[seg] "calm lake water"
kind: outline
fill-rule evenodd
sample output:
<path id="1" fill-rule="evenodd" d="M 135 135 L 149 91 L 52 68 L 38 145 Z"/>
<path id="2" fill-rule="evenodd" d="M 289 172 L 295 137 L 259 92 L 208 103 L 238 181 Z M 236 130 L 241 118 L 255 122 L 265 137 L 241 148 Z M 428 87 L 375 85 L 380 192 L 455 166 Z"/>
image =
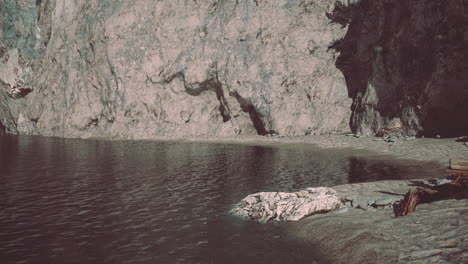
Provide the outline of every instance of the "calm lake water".
<path id="1" fill-rule="evenodd" d="M 287 240 L 280 223 L 263 225 L 239 220 L 228 215 L 231 206 L 250 193 L 261 191 L 293 191 L 313 186 L 330 186 L 339 184 L 387 179 L 420 178 L 438 176 L 440 172 L 436 167 L 366 158 L 348 151 L 325 151 L 310 147 L 278 147 L 229 144 L 139 141 L 111 141 L 5 136 L 0 138 L 0 263 L 9 263 L 309 263 L 319 257 L 312 247 Z"/>

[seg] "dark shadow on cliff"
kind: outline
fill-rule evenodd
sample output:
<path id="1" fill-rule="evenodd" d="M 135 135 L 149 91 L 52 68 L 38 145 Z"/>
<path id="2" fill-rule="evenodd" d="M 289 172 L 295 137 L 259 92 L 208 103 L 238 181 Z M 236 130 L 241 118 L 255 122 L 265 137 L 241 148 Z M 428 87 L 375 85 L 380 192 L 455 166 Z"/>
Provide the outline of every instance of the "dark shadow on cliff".
<path id="1" fill-rule="evenodd" d="M 5 128 L 1 122 L 0 123 L 0 136 L 6 135 L 5 134 Z"/>
<path id="2" fill-rule="evenodd" d="M 238 91 L 234 91 L 230 93 L 230 96 L 235 97 L 238 102 L 243 112 L 249 113 L 250 119 L 251 119 L 255 129 L 256 129 L 258 135 L 265 135 L 269 133 L 266 129 L 261 117 L 261 115 L 256 109 L 249 99 L 246 99 L 239 95 Z"/>
<path id="3" fill-rule="evenodd" d="M 352 131 L 356 132 L 366 127 L 375 132 L 393 118 L 400 118 L 405 132 L 411 134 L 451 136 L 467 135 L 468 129 L 468 69 L 465 64 L 468 58 L 467 40 L 464 32 L 468 15 L 463 13 L 465 7 L 462 1 L 453 1 L 421 0 L 415 1 L 395 0 L 391 1 L 377 0 L 364 0 L 346 4 L 337 2 L 333 11 L 327 15 L 330 20 L 343 26 L 348 26 L 348 30 L 344 38 L 334 42 L 330 47 L 341 53 L 336 61 L 336 66 L 345 76 L 349 95 L 353 100 L 350 126 Z"/>

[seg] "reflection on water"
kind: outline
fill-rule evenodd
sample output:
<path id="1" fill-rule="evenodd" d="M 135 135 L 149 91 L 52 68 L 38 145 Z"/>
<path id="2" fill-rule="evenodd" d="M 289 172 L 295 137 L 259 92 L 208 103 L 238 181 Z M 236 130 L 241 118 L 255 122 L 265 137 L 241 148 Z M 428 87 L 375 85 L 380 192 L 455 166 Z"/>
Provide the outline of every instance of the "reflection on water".
<path id="1" fill-rule="evenodd" d="M 439 172 L 430 168 L 393 164 L 379 160 L 367 160 L 344 152 L 322 151 L 311 148 L 285 148 L 221 144 L 135 141 L 109 141 L 7 136 L 0 138 L 0 256 L 2 263 L 305 263 L 317 259 L 317 253 L 309 247 L 284 240 L 280 224 L 262 225 L 231 218 L 227 214 L 229 208 L 245 196 L 253 192 L 278 190 L 291 191 L 313 186 L 323 186 L 382 179 L 418 178 L 434 176 Z"/>

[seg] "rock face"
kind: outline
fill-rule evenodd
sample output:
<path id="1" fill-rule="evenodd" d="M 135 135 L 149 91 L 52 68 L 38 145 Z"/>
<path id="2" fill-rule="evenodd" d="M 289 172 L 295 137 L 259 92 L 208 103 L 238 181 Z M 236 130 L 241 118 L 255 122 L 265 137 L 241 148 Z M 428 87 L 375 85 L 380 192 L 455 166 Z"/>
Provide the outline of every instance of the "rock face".
<path id="1" fill-rule="evenodd" d="M 337 5 L 329 17 L 334 21 L 348 27 L 346 36 L 333 44 L 333 48 L 341 52 L 335 64 L 345 75 L 349 93 L 353 99 L 351 125 L 352 130 L 364 133 L 374 133 L 397 117 L 401 120 L 403 132 L 408 135 L 422 134 L 428 136 L 452 136 L 461 135 L 468 132 L 468 70 L 466 66 L 468 55 L 468 29 L 466 25 L 468 17 L 466 1 L 410 0 L 362 0 L 346 5 Z"/>
<path id="2" fill-rule="evenodd" d="M 341 199 L 333 189 L 325 187 L 319 187 L 317 188 L 309 188 L 295 193 L 275 192 L 262 192 L 250 195 L 245 198 L 231 210 L 232 214 L 243 218 L 257 221 L 263 223 L 275 221 L 297 221 L 307 216 L 318 213 L 322 213 L 334 210 L 339 208 L 341 204 Z"/>
<path id="3" fill-rule="evenodd" d="M 379 130 L 376 135 L 378 137 L 398 137 L 402 135 L 402 125 L 401 121 L 397 118 L 396 118 L 392 120 L 387 124 L 387 125 Z"/>
<path id="4" fill-rule="evenodd" d="M 20 134 L 29 135 L 33 135 L 37 134 L 36 129 L 37 131 L 36 124 L 36 123 L 32 121 L 27 119 L 21 114 L 19 114 L 19 117 L 17 121 L 17 129 Z"/>
<path id="5" fill-rule="evenodd" d="M 34 91 L 18 101 L 9 100 L 11 110 L 16 120 L 20 113 L 29 120 L 36 120 L 39 134 L 70 137 L 105 136 L 140 138 L 159 136 L 264 134 L 274 132 L 285 135 L 300 135 L 323 132 L 348 131 L 351 100 L 348 96 L 343 74 L 334 66 L 337 51 L 327 49 L 330 43 L 344 36 L 346 30 L 330 22 L 326 15 L 333 7 L 329 1 L 206 1 L 178 0 L 156 1 L 80 0 L 71 2 L 62 0 L 24 1 L 3 0 L 2 12 L 3 33 L 3 41 L 10 53 L 21 53 L 34 67 L 34 78 L 23 83 Z M 13 79 L 11 71 L 0 75 L 1 80 Z M 19 41 L 8 36 L 21 34 Z M 5 14 L 16 14 L 7 20 Z"/>
<path id="6" fill-rule="evenodd" d="M 6 93 L 0 91 L 0 135 L 9 134 L 17 134 L 18 132 L 12 115 L 10 111 L 10 109 L 7 103 L 8 99 Z"/>
<path id="7" fill-rule="evenodd" d="M 351 1 L 345 5 L 331 0 L 251 0 L 229 1 L 214 0 L 198 1 L 191 0 L 135 1 L 109 0 L 0 0 L 0 131 L 27 133 L 15 126 L 21 113 L 25 122 L 33 122 L 37 134 L 68 137 L 105 136 L 123 138 L 147 138 L 166 136 L 260 134 L 303 135 L 327 132 L 346 132 L 351 128 L 354 132 L 375 133 L 395 118 L 400 118 L 404 134 L 439 134 L 443 136 L 467 132 L 467 73 L 463 63 L 466 59 L 468 34 L 464 26 L 463 1 L 416 0 L 409 2 L 401 0 Z"/>

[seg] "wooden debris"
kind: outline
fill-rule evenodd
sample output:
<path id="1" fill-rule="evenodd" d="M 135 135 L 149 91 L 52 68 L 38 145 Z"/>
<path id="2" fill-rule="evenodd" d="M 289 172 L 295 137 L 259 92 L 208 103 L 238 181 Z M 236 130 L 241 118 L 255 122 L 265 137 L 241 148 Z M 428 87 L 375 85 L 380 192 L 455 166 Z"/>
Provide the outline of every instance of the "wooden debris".
<path id="1" fill-rule="evenodd" d="M 458 175 L 468 176 L 468 171 L 463 170 L 459 170 L 447 169 L 447 173 L 448 173 L 453 176 L 460 176 Z"/>
<path id="2" fill-rule="evenodd" d="M 415 211 L 417 205 L 423 203 L 428 203 L 441 200 L 452 199 L 464 199 L 468 198 L 468 183 L 467 185 L 468 176 L 461 174 L 462 175 L 452 176 L 452 182 L 448 184 L 444 184 L 439 186 L 435 186 L 429 189 L 427 188 L 418 187 L 416 190 L 411 190 L 407 192 L 403 200 L 399 205 L 394 208 L 395 217 L 404 216 L 408 215 Z"/>
<path id="3" fill-rule="evenodd" d="M 407 192 L 403 200 L 399 206 L 395 207 L 395 215 L 396 217 L 400 216 L 404 216 L 408 215 L 414 211 L 416 207 L 419 203 L 421 198 L 419 197 L 421 196 L 423 191 L 419 188 L 418 189 L 410 191 Z"/>
<path id="4" fill-rule="evenodd" d="M 455 170 L 461 170 L 468 171 L 468 160 L 460 159 L 450 159 L 449 164 L 449 168 Z"/>

